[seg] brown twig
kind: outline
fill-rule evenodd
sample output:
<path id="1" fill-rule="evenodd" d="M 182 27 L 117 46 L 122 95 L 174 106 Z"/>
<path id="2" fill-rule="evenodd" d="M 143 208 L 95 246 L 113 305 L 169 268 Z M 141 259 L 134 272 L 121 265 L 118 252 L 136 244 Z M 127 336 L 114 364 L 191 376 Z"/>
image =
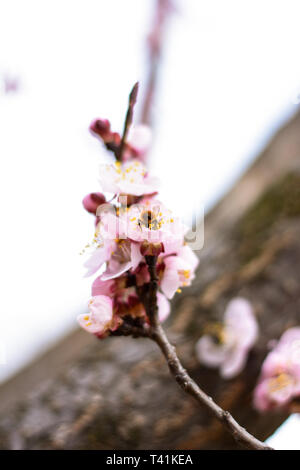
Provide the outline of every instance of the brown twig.
<path id="1" fill-rule="evenodd" d="M 228 411 L 224 410 L 218 405 L 201 389 L 189 375 L 182 365 L 177 355 L 175 347 L 169 341 L 164 330 L 158 320 L 157 295 L 158 283 L 156 269 L 156 264 L 157 258 L 154 256 L 146 256 L 146 260 L 150 276 L 150 282 L 147 286 L 142 299 L 151 325 L 144 335 L 152 339 L 158 345 L 166 359 L 169 369 L 171 373 L 184 392 L 194 397 L 199 404 L 205 406 L 220 422 L 224 424 L 235 440 L 241 445 L 254 450 L 273 450 L 273 449 L 257 439 L 240 426 Z"/>
<path id="2" fill-rule="evenodd" d="M 128 107 L 125 120 L 122 137 L 120 145 L 117 154 L 116 152 L 116 157 L 118 161 L 122 161 L 124 150 L 125 150 L 126 142 L 129 130 L 132 123 L 133 117 L 133 112 L 134 108 L 137 98 L 139 84 L 140 83 L 136 82 L 132 89 L 130 94 L 129 97 Z"/>

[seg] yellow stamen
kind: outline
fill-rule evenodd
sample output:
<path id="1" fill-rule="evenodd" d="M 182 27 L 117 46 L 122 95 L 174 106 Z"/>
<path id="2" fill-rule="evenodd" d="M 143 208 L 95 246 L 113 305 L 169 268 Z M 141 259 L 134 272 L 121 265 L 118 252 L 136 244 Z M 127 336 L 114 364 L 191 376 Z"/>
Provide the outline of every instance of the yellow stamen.
<path id="1" fill-rule="evenodd" d="M 268 387 L 271 393 L 274 392 L 278 391 L 286 387 L 292 383 L 293 382 L 293 378 L 288 374 L 283 372 L 284 373 L 280 373 L 277 377 L 272 378 L 269 382 Z"/>
<path id="2" fill-rule="evenodd" d="M 190 276 L 190 270 L 184 270 L 183 273 L 184 276 L 187 280 Z"/>

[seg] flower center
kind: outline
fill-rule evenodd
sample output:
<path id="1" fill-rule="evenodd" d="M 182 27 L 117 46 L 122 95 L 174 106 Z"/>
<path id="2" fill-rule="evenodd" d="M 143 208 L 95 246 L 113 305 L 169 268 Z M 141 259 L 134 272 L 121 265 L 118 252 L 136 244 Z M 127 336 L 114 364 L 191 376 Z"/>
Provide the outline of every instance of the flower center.
<path id="1" fill-rule="evenodd" d="M 226 343 L 227 337 L 227 335 L 223 324 L 218 322 L 213 322 L 215 323 L 210 323 L 204 326 L 204 334 L 207 334 L 211 336 L 214 341 L 218 344 L 222 345 Z"/>
<path id="2" fill-rule="evenodd" d="M 122 263 L 126 262 L 130 260 L 130 243 L 128 240 L 122 239 L 115 239 L 116 245 L 117 243 L 116 251 L 114 251 L 110 254 L 113 256 L 114 260 L 120 263 Z"/>
<path id="3" fill-rule="evenodd" d="M 140 227 L 143 226 L 151 230 L 158 230 L 161 226 L 161 222 L 156 218 L 154 213 L 150 210 L 144 210 L 140 215 L 138 220 L 138 224 Z"/>
<path id="4" fill-rule="evenodd" d="M 274 393 L 283 389 L 292 384 L 294 381 L 293 377 L 290 374 L 283 372 L 270 379 L 268 386 L 270 393 Z"/>
<path id="5" fill-rule="evenodd" d="M 118 182 L 121 180 L 127 180 L 131 183 L 133 183 L 143 179 L 145 177 L 146 173 L 144 166 L 139 162 L 135 162 L 122 168 L 122 164 L 119 162 L 115 162 L 116 180 Z"/>

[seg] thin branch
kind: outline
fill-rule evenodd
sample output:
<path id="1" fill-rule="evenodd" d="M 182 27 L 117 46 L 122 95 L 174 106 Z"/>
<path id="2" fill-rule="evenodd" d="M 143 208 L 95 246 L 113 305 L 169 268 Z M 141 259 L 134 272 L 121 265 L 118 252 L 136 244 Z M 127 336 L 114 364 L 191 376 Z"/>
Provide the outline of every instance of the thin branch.
<path id="1" fill-rule="evenodd" d="M 195 382 L 189 375 L 182 365 L 177 355 L 175 347 L 169 341 L 164 330 L 158 320 L 157 295 L 157 289 L 156 256 L 146 256 L 146 260 L 150 276 L 150 282 L 142 300 L 143 302 L 151 325 L 148 336 L 158 345 L 165 357 L 171 373 L 184 392 L 192 396 L 200 405 L 204 405 L 219 421 L 225 425 L 227 429 L 236 441 L 241 445 L 254 450 L 273 450 L 273 449 L 257 439 L 240 426 L 228 411 L 223 410 L 220 406 L 215 403 L 212 398 L 205 393 Z"/>
<path id="2" fill-rule="evenodd" d="M 125 150 L 126 142 L 129 130 L 132 123 L 133 117 L 133 112 L 134 108 L 137 98 L 139 84 L 140 83 L 136 82 L 132 89 L 130 94 L 129 97 L 128 107 L 125 120 L 121 142 L 118 151 L 116 155 L 117 160 L 122 161 L 124 150 Z"/>

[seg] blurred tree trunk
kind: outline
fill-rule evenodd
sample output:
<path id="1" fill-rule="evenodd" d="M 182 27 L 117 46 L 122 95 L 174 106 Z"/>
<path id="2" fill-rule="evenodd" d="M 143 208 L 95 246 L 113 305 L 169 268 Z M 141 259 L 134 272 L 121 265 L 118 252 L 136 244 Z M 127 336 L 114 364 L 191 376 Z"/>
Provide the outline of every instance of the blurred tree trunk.
<path id="1" fill-rule="evenodd" d="M 234 187 L 208 215 L 205 222 L 205 247 L 199 254 L 201 261 L 197 278 L 193 286 L 176 297 L 168 333 L 178 346 L 179 355 L 192 376 L 222 407 L 230 411 L 237 420 L 259 439 L 266 439 L 287 416 L 283 413 L 260 415 L 252 409 L 252 392 L 270 340 L 279 337 L 284 329 L 300 322 L 300 285 L 299 276 L 300 254 L 300 114 L 297 114 L 278 132 L 262 154 Z M 166 366 L 155 345 L 146 339 L 114 338 L 100 342 L 83 332 L 76 331 L 4 385 L 0 391 L 0 448 L 33 449 L 221 449 L 236 448 L 236 444 L 219 423 L 181 391 L 169 374 Z M 253 303 L 261 330 L 259 341 L 251 353 L 245 371 L 233 381 L 223 381 L 215 371 L 199 366 L 194 354 L 194 344 L 199 337 L 206 322 L 222 316 L 227 302 L 235 295 L 245 296 Z"/>

